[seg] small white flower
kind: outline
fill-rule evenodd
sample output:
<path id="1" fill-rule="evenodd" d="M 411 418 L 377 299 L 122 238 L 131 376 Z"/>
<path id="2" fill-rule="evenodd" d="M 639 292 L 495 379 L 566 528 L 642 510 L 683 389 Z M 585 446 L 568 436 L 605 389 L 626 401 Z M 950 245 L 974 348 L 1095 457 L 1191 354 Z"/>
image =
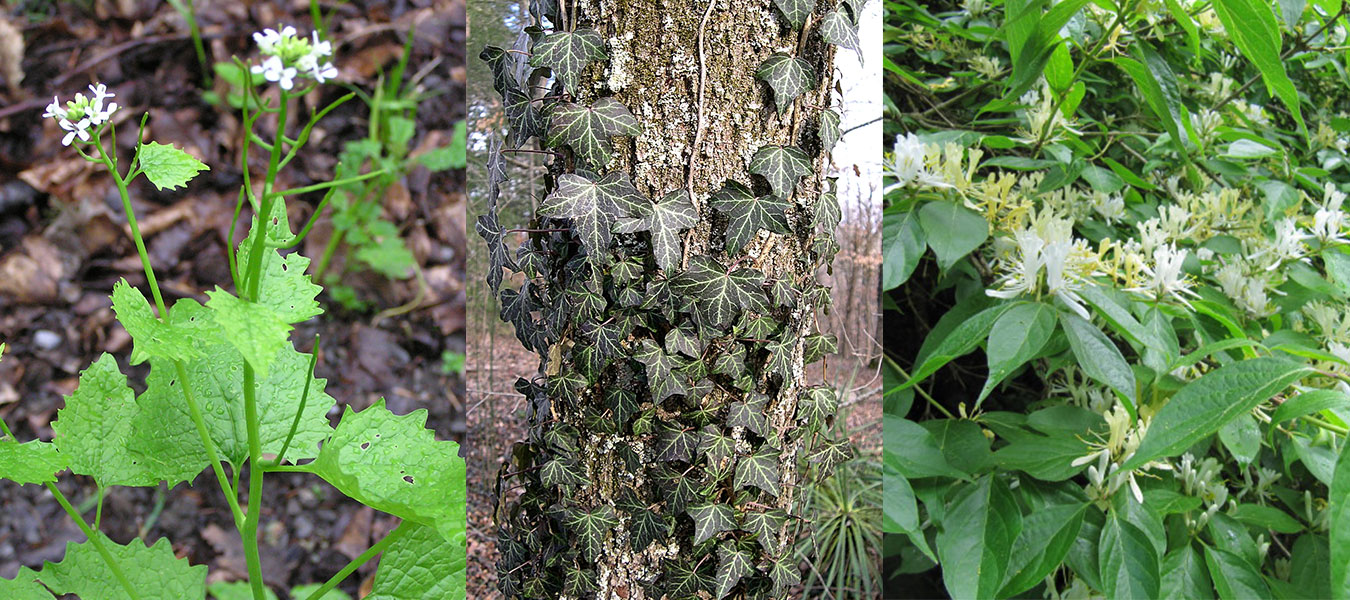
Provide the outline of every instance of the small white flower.
<path id="1" fill-rule="evenodd" d="M 46 106 L 46 111 L 42 116 L 45 118 L 54 118 L 65 119 L 67 115 L 67 111 L 60 106 L 59 98 L 56 96 L 53 97 L 53 102 Z"/>
<path id="2" fill-rule="evenodd" d="M 293 88 L 293 81 L 297 74 L 297 69 L 293 67 L 289 67 L 285 66 L 281 58 L 277 56 L 271 56 L 266 59 L 262 65 L 256 65 L 251 68 L 251 71 L 256 74 L 262 74 L 266 80 L 278 83 L 283 89 L 288 90 Z"/>
<path id="3" fill-rule="evenodd" d="M 1142 271 L 1148 278 L 1147 282 L 1141 286 L 1129 289 L 1128 291 L 1143 293 L 1154 299 L 1170 297 L 1189 307 L 1189 303 L 1183 295 L 1199 297 L 1191 288 L 1191 283 L 1181 268 L 1188 253 L 1186 249 L 1178 249 L 1172 244 L 1156 247 L 1153 253 L 1154 265 L 1143 264 Z"/>
<path id="4" fill-rule="evenodd" d="M 62 139 L 62 145 L 69 146 L 76 136 L 83 141 L 89 141 L 90 137 L 88 132 L 88 128 L 91 124 L 88 118 L 80 120 L 78 123 L 72 123 L 67 119 L 62 118 L 59 122 L 60 127 L 68 132 Z"/>
<path id="5" fill-rule="evenodd" d="M 320 39 L 317 32 L 313 32 L 310 39 L 296 37 L 296 29 L 287 25 L 279 31 L 268 29 L 254 34 L 254 38 L 264 59 L 262 64 L 251 67 L 252 73 L 261 74 L 269 81 L 277 82 L 283 89 L 289 90 L 294 87 L 294 79 L 298 77 L 308 77 L 319 83 L 337 77 L 338 71 L 330 61 L 326 60 L 332 53 L 332 43 Z"/>

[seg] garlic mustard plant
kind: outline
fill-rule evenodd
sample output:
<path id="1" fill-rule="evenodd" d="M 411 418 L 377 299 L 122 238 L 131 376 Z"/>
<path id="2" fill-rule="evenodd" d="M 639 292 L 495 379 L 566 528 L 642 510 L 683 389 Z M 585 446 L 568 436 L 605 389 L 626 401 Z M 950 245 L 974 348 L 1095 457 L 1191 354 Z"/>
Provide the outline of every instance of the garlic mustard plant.
<path id="1" fill-rule="evenodd" d="M 129 364 L 150 363 L 142 393 L 134 392 L 115 357 L 105 353 L 80 375 L 79 383 L 53 421 L 54 440 L 21 442 L 0 422 L 0 477 L 22 484 L 44 484 L 87 538 L 68 544 L 64 559 L 0 582 L 0 598 L 51 598 L 68 593 L 89 599 L 204 599 L 207 568 L 176 556 L 166 539 L 148 547 L 141 539 L 118 545 L 86 520 L 54 484 L 63 471 L 92 477 L 99 489 L 97 514 L 102 514 L 103 491 L 112 486 L 178 485 L 209 469 L 229 506 L 229 518 L 240 533 L 248 580 L 210 588 L 213 596 L 229 589 L 254 600 L 275 597 L 263 579 L 258 539 L 267 473 L 307 473 L 324 480 L 350 498 L 402 519 L 400 525 L 324 583 L 290 590 L 293 598 L 321 599 L 366 562 L 382 555 L 369 598 L 464 598 L 465 578 L 465 467 L 454 442 L 435 440 L 424 410 L 396 416 L 381 401 L 359 413 L 346 408 L 335 428 L 326 417 L 335 404 L 324 379 L 315 379 L 316 354 L 299 353 L 290 340 L 293 326 L 323 313 L 315 297 L 321 290 L 306 273 L 310 259 L 290 250 L 301 243 L 323 208 L 296 234 L 287 219 L 286 198 L 328 190 L 381 175 L 379 170 L 300 187 L 284 188 L 277 176 L 306 145 L 313 126 L 328 112 L 354 96 L 350 93 L 297 120 L 292 113 L 303 95 L 336 76 L 328 42 L 297 37 L 293 27 L 256 34 L 262 64 L 250 66 L 278 85 L 249 86 L 241 120 L 250 140 L 240 158 L 245 179 L 236 206 L 236 223 L 247 200 L 253 223 L 229 255 L 232 289 L 217 288 L 169 304 L 162 294 L 131 203 L 134 181 L 142 175 L 159 190 L 180 189 L 209 167 L 181 149 L 144 139 L 144 117 L 131 160 L 117 155 L 114 93 L 101 83 L 63 105 L 55 98 L 44 114 L 67 132 L 62 141 L 89 161 L 106 168 L 118 191 L 151 298 L 123 278 L 111 289 L 112 308 L 134 341 Z M 267 155 L 266 172 L 252 173 L 248 153 L 257 150 Z M 275 116 L 275 127 L 260 126 L 263 115 Z"/>

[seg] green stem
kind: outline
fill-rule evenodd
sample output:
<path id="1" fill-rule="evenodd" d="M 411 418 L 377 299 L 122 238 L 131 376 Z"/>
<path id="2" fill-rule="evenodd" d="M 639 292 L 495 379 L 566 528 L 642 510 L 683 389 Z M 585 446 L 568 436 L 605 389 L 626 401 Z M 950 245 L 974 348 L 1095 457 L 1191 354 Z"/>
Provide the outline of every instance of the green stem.
<path id="1" fill-rule="evenodd" d="M 948 418 L 952 419 L 956 418 L 952 413 L 937 401 L 925 390 L 917 384 L 911 387 L 928 401 L 930 405 L 937 409 Z M 883 353 L 883 357 L 888 364 L 905 378 L 906 382 L 912 381 L 912 377 L 893 359 L 887 354 Z"/>
<path id="2" fill-rule="evenodd" d="M 314 341 L 309 367 L 304 389 L 300 403 L 287 436 L 277 456 L 274 464 L 281 465 L 296 432 L 306 405 L 320 349 L 320 336 L 316 333 Z"/>
<path id="3" fill-rule="evenodd" d="M 127 182 L 119 173 L 112 158 L 108 155 L 101 142 L 101 136 L 96 134 L 95 144 L 98 149 L 101 161 L 108 169 L 117 187 L 132 236 L 158 311 L 160 321 L 167 322 L 168 312 L 155 276 L 130 200 Z M 230 486 L 223 469 L 214 443 L 205 424 L 199 404 L 191 392 L 191 388 L 184 362 L 175 359 L 174 364 L 189 411 L 222 491 L 231 507 L 237 526 L 241 521 L 242 514 L 238 506 L 236 489 Z"/>
<path id="4" fill-rule="evenodd" d="M 140 596 L 135 591 L 117 563 L 102 542 L 100 534 L 89 526 L 82 516 L 70 503 L 54 483 L 49 482 L 45 484 L 57 501 L 86 536 L 107 565 L 121 587 L 132 600 L 138 600 Z"/>
<path id="5" fill-rule="evenodd" d="M 319 261 L 316 265 L 313 277 L 315 281 L 323 282 L 323 276 L 327 269 L 331 260 L 342 240 L 344 234 L 342 230 L 335 228 L 330 237 L 322 255 Z"/>
<path id="6" fill-rule="evenodd" d="M 410 521 L 403 521 L 390 533 L 351 562 L 316 590 L 308 596 L 307 600 L 319 600 L 364 564 L 372 559 L 384 550 L 395 541 L 404 536 L 410 528 Z"/>
<path id="7" fill-rule="evenodd" d="M 368 173 L 343 179 L 306 186 L 298 188 L 288 189 L 280 192 L 277 194 L 283 196 L 307 193 L 357 182 L 375 177 L 385 173 L 385 169 L 379 169 Z"/>
<path id="8" fill-rule="evenodd" d="M 254 369 L 245 361 L 244 376 L 245 413 L 249 452 L 249 501 L 242 534 L 247 567 L 254 600 L 265 600 L 265 590 L 262 576 L 258 542 L 258 527 L 261 514 L 263 477 L 265 472 L 263 464 Z M 271 149 L 268 168 L 263 186 L 259 213 L 256 219 L 258 229 L 250 234 L 254 236 L 247 273 L 243 278 L 248 290 L 239 290 L 243 299 L 253 302 L 258 300 L 261 276 L 261 266 L 273 203 L 276 196 L 273 192 L 287 121 L 288 93 L 281 91 L 275 139 Z"/>
<path id="9" fill-rule="evenodd" d="M 261 514 L 263 469 L 257 405 L 255 388 L 255 376 L 253 368 L 246 362 L 244 368 L 245 409 L 250 460 L 248 508 L 243 528 L 241 532 L 247 567 L 254 600 L 265 600 L 265 592 L 261 569 L 258 536 L 258 527 Z M 259 223 L 266 223 L 265 218 Z"/>

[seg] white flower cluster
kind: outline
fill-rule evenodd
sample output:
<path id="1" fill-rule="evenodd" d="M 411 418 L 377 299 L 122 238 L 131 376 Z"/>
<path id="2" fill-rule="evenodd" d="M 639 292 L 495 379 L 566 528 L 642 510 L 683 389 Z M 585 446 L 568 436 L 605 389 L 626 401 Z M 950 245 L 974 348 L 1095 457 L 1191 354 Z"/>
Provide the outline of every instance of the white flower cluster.
<path id="1" fill-rule="evenodd" d="M 1087 320 L 1091 318 L 1077 293 L 1091 277 L 1098 274 L 1096 255 L 1088 246 L 1086 240 L 1073 238 L 1072 221 L 1044 213 L 1037 217 L 1024 229 L 1014 232 L 1015 248 L 997 260 L 997 270 L 1000 274 L 997 283 L 998 288 L 985 291 L 989 296 L 1007 299 L 1025 295 L 1038 296 L 1043 293 L 1057 297 L 1069 308 Z"/>
<path id="2" fill-rule="evenodd" d="M 892 161 L 886 166 L 888 175 L 896 179 L 897 183 L 887 187 L 886 193 L 896 188 L 906 186 L 948 188 L 953 186 L 928 170 L 927 159 L 929 152 L 928 146 L 912 133 L 897 135 L 894 144 Z"/>
<path id="3" fill-rule="evenodd" d="M 108 92 L 105 84 L 89 85 L 92 97 L 86 97 L 81 93 L 76 94 L 74 100 L 67 102 L 63 109 L 58 98 L 53 96 L 53 102 L 46 107 L 43 118 L 56 118 L 60 127 L 67 132 L 61 141 L 63 145 L 68 146 L 77 138 L 87 143 L 90 139 L 90 132 L 108 121 L 118 108 L 117 102 L 104 103 L 106 99 L 114 97 L 115 94 Z"/>
<path id="4" fill-rule="evenodd" d="M 253 66 L 250 70 L 256 74 L 262 74 L 266 80 L 278 83 L 285 90 L 292 90 L 296 77 L 309 77 L 319 84 L 338 76 L 338 70 L 329 59 L 332 54 L 331 42 L 319 40 L 318 31 L 312 32 L 312 39 L 297 37 L 295 27 L 283 26 L 280 32 L 269 28 L 252 35 L 262 55 L 266 56 L 262 64 Z"/>

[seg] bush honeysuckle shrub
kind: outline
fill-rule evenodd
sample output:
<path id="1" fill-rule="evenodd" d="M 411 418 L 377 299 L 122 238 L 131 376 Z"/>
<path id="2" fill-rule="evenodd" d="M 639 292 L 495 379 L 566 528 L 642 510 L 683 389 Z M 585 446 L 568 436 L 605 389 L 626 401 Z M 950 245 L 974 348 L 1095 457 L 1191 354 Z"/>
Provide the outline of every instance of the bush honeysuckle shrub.
<path id="1" fill-rule="evenodd" d="M 56 99 L 46 111 L 67 133 L 63 141 L 87 160 L 104 166 L 116 184 L 153 301 L 123 279 L 111 291 L 113 310 L 134 341 L 130 364 L 150 363 L 144 392 L 136 396 L 114 357 L 105 353 L 80 374 L 78 386 L 53 421 L 54 440 L 21 442 L 0 422 L 0 476 L 18 483 L 45 485 L 88 539 L 68 545 L 63 561 L 22 569 L 14 580 L 0 580 L 0 597 L 28 600 L 72 593 L 87 599 L 198 600 L 207 597 L 206 568 L 175 557 L 167 539 L 148 546 L 138 538 L 125 545 L 113 542 L 78 512 L 54 484 L 62 472 L 91 477 L 98 487 L 99 516 L 104 492 L 109 486 L 153 486 L 193 481 L 204 469 L 211 469 L 241 534 L 249 581 L 210 586 L 214 598 L 276 598 L 263 582 L 257 540 L 265 473 L 300 472 L 316 475 L 359 502 L 403 519 L 400 525 L 325 583 L 293 589 L 292 598 L 337 598 L 334 588 L 359 567 L 383 552 L 370 598 L 464 598 L 466 469 L 454 442 L 435 440 L 423 410 L 399 417 L 380 402 L 360 412 L 345 411 L 335 429 L 326 416 L 336 401 L 325 392 L 326 380 L 314 378 L 315 356 L 298 352 L 289 340 L 293 325 L 322 314 L 316 296 L 321 290 L 306 273 L 310 259 L 286 250 L 301 243 L 313 220 L 296 235 L 286 217 L 285 197 L 324 190 L 380 175 L 378 171 L 293 189 L 279 189 L 276 176 L 305 145 L 312 127 L 351 93 L 295 124 L 288 113 L 297 99 L 334 74 L 327 42 L 296 37 L 293 27 L 255 35 L 263 55 L 262 74 L 278 88 L 274 98 L 265 87 L 248 87 L 242 122 L 252 141 L 243 148 L 244 181 L 235 210 L 236 222 L 246 199 L 255 218 L 229 262 L 235 291 L 207 290 L 205 304 L 188 297 L 166 305 L 131 206 L 129 186 L 141 174 L 160 191 L 181 188 L 208 166 L 179 149 L 144 139 L 144 118 L 131 161 L 116 156 L 113 93 L 100 84 L 63 106 Z M 254 147 L 266 153 L 268 167 L 259 186 L 250 185 L 247 154 Z M 255 125 L 263 115 L 275 115 L 277 124 L 268 143 Z"/>
<path id="2" fill-rule="evenodd" d="M 1349 6 L 1337 1 L 1271 3 L 1259 0 L 974 1 L 934 7 L 906 0 L 888 4 L 886 61 L 889 105 L 883 287 L 889 297 L 884 469 L 886 530 L 903 537 L 891 547 L 910 583 L 925 581 L 957 598 L 1027 597 L 1190 598 L 1341 598 L 1350 594 L 1350 453 L 1343 451 L 1350 426 L 1350 252 L 1345 203 L 1349 180 L 1350 102 L 1343 62 Z"/>
<path id="3" fill-rule="evenodd" d="M 820 331 L 814 315 L 829 308 L 830 292 L 814 276 L 840 251 L 833 235 L 842 215 L 830 181 L 819 174 L 839 134 L 840 115 L 828 106 L 834 52 L 837 47 L 857 49 L 858 2 L 740 2 L 730 13 L 715 3 L 613 6 L 545 0 L 521 7 L 514 45 L 481 49 L 505 112 L 505 125 L 486 139 L 487 203 L 475 229 L 488 245 L 487 284 L 522 345 L 539 355 L 538 374 L 514 386 L 527 400 L 528 434 L 513 446 L 497 475 L 497 585 L 508 598 L 786 598 L 801 585 L 803 561 L 796 541 L 809 530 L 808 492 L 854 451 L 832 424 L 840 400 L 832 388 L 807 383 L 804 367 L 836 352 L 836 338 Z M 522 229 L 502 227 L 508 153 L 546 154 L 545 192 Z"/>

